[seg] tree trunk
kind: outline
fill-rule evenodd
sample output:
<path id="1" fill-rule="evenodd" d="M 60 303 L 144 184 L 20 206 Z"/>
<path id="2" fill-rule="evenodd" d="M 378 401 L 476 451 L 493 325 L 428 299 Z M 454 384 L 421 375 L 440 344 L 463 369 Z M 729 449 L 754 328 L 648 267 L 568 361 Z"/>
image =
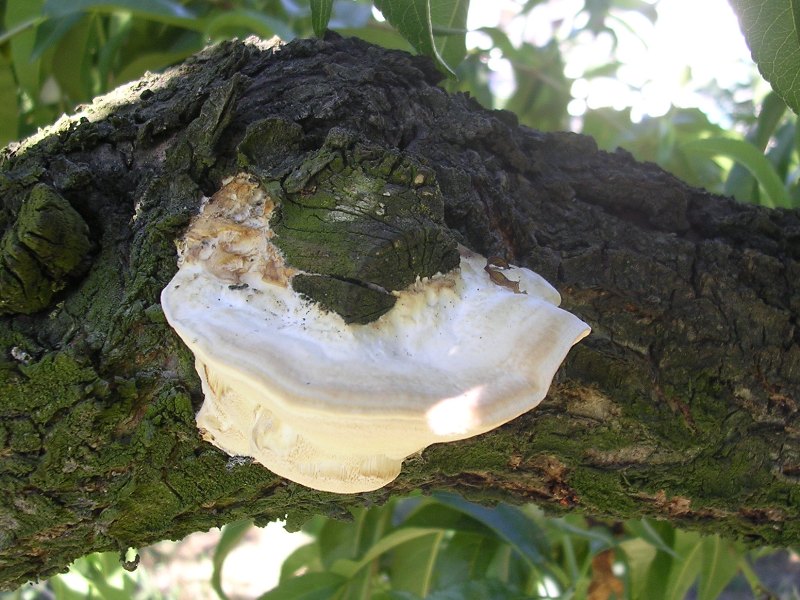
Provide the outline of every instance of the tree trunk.
<path id="1" fill-rule="evenodd" d="M 0 588 L 62 571 L 72 559 L 93 551 L 126 549 L 251 517 L 261 524 L 286 516 L 296 527 L 312 514 L 346 515 L 348 510 L 416 490 L 448 489 L 479 502 L 535 502 L 547 508 L 622 519 L 649 516 L 767 544 L 800 544 L 800 420 L 796 409 L 800 390 L 800 214 L 747 206 L 689 187 L 652 164 L 636 163 L 627 152 L 601 153 L 590 138 L 572 134 L 545 134 L 519 126 L 511 113 L 486 111 L 464 95 L 449 96 L 435 85 L 440 77 L 427 60 L 334 36 L 273 48 L 253 40 L 225 43 L 204 52 L 164 75 L 150 75 L 103 98 L 2 154 L 0 221 L 0 505 Z M 302 170 L 312 181 L 322 152 L 339 144 L 346 159 L 378 170 L 382 160 L 425 170 L 437 181 L 448 236 L 487 256 L 496 255 L 540 273 L 562 293 L 564 307 L 592 325 L 592 334 L 572 350 L 541 407 L 490 433 L 460 442 L 437 445 L 406 461 L 400 478 L 379 491 L 344 496 L 314 491 L 277 477 L 261 466 L 232 458 L 201 439 L 193 419 L 203 399 L 192 355 L 165 321 L 158 295 L 176 271 L 175 240 L 224 178 L 244 170 L 274 180 Z"/>

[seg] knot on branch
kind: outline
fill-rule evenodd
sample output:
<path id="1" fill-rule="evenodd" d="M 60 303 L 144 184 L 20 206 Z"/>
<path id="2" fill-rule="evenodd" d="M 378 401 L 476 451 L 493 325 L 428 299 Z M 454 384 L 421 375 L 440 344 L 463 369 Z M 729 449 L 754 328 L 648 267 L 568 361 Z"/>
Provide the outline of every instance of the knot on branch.
<path id="1" fill-rule="evenodd" d="M 35 186 L 21 205 L 15 221 L 0 240 L 0 314 L 17 313 L 30 314 L 48 307 L 54 295 L 65 287 L 70 279 L 83 273 L 87 266 L 87 257 L 91 247 L 88 227 L 79 213 L 60 195 L 51 187 L 40 183 Z"/>
<path id="2" fill-rule="evenodd" d="M 339 128 L 330 130 L 321 148 L 306 152 L 297 152 L 302 131 L 299 125 L 274 118 L 253 123 L 238 148 L 240 164 L 258 175 L 277 203 L 270 225 L 275 234 L 274 242 L 284 254 L 289 265 L 304 272 L 293 277 L 292 287 L 326 309 L 338 313 L 347 323 L 366 323 L 374 320 L 392 308 L 397 298 L 390 292 L 405 288 L 416 280 L 454 269 L 460 264 L 456 241 L 444 224 L 444 202 L 433 171 L 401 151 L 360 142 L 349 132 Z M 276 156 L 276 147 L 285 149 L 283 156 Z"/>

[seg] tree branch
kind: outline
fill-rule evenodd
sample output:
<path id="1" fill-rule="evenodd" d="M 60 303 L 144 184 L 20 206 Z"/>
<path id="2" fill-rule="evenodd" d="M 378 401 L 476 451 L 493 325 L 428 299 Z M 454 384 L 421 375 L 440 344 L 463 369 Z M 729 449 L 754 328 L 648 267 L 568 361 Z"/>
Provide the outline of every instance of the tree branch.
<path id="1" fill-rule="evenodd" d="M 149 75 L 102 98 L 35 137 L 3 151 L 0 181 L 0 491 L 0 586 L 10 587 L 63 570 L 72 559 L 92 551 L 126 549 L 252 516 L 259 524 L 287 515 L 295 527 L 315 513 L 346 517 L 348 509 L 419 489 L 450 489 L 480 502 L 536 502 L 552 511 L 575 510 L 616 518 L 651 516 L 765 543 L 786 545 L 800 542 L 800 448 L 797 407 L 800 388 L 800 217 L 797 212 L 747 207 L 687 186 L 653 165 L 637 163 L 625 152 L 601 153 L 590 138 L 569 134 L 544 134 L 519 126 L 511 113 L 485 111 L 464 95 L 449 96 L 435 85 L 439 76 L 426 60 L 333 36 L 325 40 L 300 40 L 275 50 L 253 40 L 220 44 L 163 75 Z M 259 465 L 228 456 L 201 440 L 193 419 L 203 399 L 192 356 L 165 322 L 158 295 L 176 271 L 175 244 L 190 219 L 228 176 L 247 169 L 263 180 L 278 180 L 329 146 L 333 135 L 360 161 L 387 158 L 428 171 L 439 185 L 445 225 L 440 241 L 456 240 L 485 255 L 496 255 L 540 273 L 561 291 L 564 306 L 591 325 L 594 333 L 572 351 L 542 406 L 495 431 L 463 442 L 435 446 L 408 460 L 399 479 L 377 492 L 346 496 L 317 492 L 279 478 Z"/>

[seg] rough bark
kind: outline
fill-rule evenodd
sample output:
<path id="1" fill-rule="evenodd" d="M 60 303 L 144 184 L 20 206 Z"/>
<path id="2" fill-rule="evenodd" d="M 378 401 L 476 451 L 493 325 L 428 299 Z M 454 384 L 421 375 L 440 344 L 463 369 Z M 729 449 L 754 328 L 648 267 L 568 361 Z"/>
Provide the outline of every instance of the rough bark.
<path id="1" fill-rule="evenodd" d="M 590 138 L 569 134 L 545 134 L 518 126 L 512 113 L 485 111 L 464 95 L 449 96 L 435 85 L 440 75 L 424 60 L 333 36 L 326 41 L 303 40 L 275 50 L 253 41 L 223 43 L 164 75 L 148 75 L 2 154 L 0 222 L 0 496 L 0 588 L 62 571 L 71 560 L 90 551 L 125 549 L 250 517 L 261 523 L 286 516 L 297 526 L 310 514 L 346 515 L 349 508 L 415 490 L 450 489 L 478 502 L 535 502 L 554 511 L 573 510 L 617 518 L 652 516 L 769 545 L 800 543 L 800 445 L 797 403 L 800 393 L 800 214 L 745 206 L 688 186 L 651 164 L 636 163 L 626 152 L 601 153 Z M 486 436 L 430 448 L 407 462 L 400 478 L 382 490 L 348 497 L 319 492 L 280 479 L 261 466 L 231 458 L 200 439 L 193 420 L 202 398 L 192 356 L 165 322 L 158 296 L 176 270 L 175 240 L 224 177 L 246 169 L 271 182 L 306 168 L 307 179 L 298 190 L 333 171 L 318 158 L 327 151 L 344 166 L 405 188 L 414 213 L 416 174 L 425 173 L 443 215 L 424 220 L 446 264 L 451 240 L 538 271 L 560 290 L 564 306 L 592 325 L 593 334 L 572 351 L 542 406 Z M 364 287 L 337 261 L 329 279 Z M 404 254 L 419 257 L 417 240 L 404 238 Z M 347 307 L 370 301 L 349 291 L 342 301 Z M 356 252 L 353 272 L 367 267 Z"/>

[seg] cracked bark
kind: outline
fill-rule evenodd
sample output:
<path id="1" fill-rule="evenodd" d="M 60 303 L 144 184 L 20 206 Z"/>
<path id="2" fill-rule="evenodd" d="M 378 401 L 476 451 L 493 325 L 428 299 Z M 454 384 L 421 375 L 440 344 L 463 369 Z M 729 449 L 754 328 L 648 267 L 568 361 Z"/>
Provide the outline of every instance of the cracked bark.
<path id="1" fill-rule="evenodd" d="M 800 387 L 800 217 L 797 211 L 771 211 L 735 203 L 687 186 L 652 164 L 637 163 L 626 152 L 600 153 L 591 139 L 571 134 L 545 134 L 518 126 L 512 114 L 486 111 L 464 96 L 450 96 L 434 86 L 439 76 L 425 60 L 332 36 L 327 41 L 300 40 L 275 51 L 255 42 L 228 42 L 199 55 L 166 75 L 148 75 L 30 140 L 4 150 L 0 175 L 0 491 L 0 586 L 8 587 L 64 569 L 71 560 L 90 551 L 120 549 L 175 537 L 247 516 L 261 523 L 286 515 L 296 525 L 312 514 L 346 515 L 348 509 L 414 490 L 450 489 L 478 502 L 536 502 L 553 511 L 574 510 L 617 518 L 652 516 L 688 526 L 744 537 L 755 544 L 797 544 L 800 540 L 800 445 L 797 410 Z M 205 196 L 211 196 L 226 175 L 253 169 L 264 179 L 279 179 L 333 142 L 341 141 L 363 167 L 365 153 L 423 170 L 436 180 L 446 229 L 430 228 L 484 254 L 500 256 L 540 273 L 560 290 L 564 306 L 594 327 L 592 335 L 572 351 L 541 407 L 491 433 L 465 441 L 432 447 L 406 463 L 400 478 L 382 490 L 350 497 L 317 492 L 280 479 L 261 467 L 228 457 L 199 438 L 192 417 L 203 400 L 191 356 L 164 321 L 158 294 L 176 271 L 174 243 Z"/>

